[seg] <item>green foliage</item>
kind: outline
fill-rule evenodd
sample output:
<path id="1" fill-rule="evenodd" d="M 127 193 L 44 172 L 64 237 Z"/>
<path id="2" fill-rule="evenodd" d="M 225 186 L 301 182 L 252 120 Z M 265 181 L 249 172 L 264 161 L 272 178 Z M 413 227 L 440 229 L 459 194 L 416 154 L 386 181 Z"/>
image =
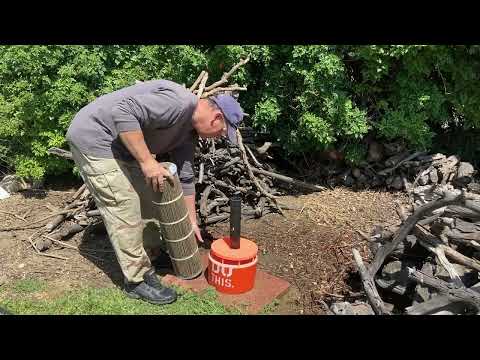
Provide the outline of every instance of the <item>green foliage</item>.
<path id="1" fill-rule="evenodd" d="M 368 151 L 367 146 L 361 143 L 350 143 L 352 144 L 347 144 L 345 148 L 345 161 L 352 166 L 357 166 L 361 164 L 362 162 L 366 160 L 367 152 Z"/>
<path id="2" fill-rule="evenodd" d="M 354 88 L 365 106 L 373 116 L 379 135 L 388 138 L 404 138 L 413 148 L 430 148 L 435 135 L 448 129 L 478 129 L 480 116 L 478 112 L 480 104 L 480 89 L 475 84 L 479 79 L 480 58 L 478 46 L 422 46 L 418 45 L 398 46 L 357 46 L 348 48 L 348 54 L 355 79 Z"/>
<path id="3" fill-rule="evenodd" d="M 71 171 L 73 165 L 46 152 L 51 146 L 62 147 L 66 146 L 64 137 L 73 116 L 84 106 L 98 96 L 132 84 L 137 80 L 147 80 L 155 78 L 165 78 L 180 82 L 191 82 L 206 65 L 206 57 L 202 52 L 190 46 L 0 46 L 0 145 L 0 159 L 14 167 L 19 175 L 36 180 L 51 174 L 59 175 Z"/>
<path id="4" fill-rule="evenodd" d="M 422 149 L 431 147 L 437 135 L 446 131 L 479 129 L 480 123 L 480 86 L 480 45 L 373 45 L 369 46 L 329 45 L 300 46 L 284 45 L 171 46 L 164 45 L 146 46 L 131 45 L 127 46 L 65 46 L 43 45 L 39 46 L 0 46 L 0 165 L 14 167 L 20 175 L 36 179 L 50 175 L 71 172 L 72 164 L 47 154 L 47 149 L 52 146 L 65 147 L 64 135 L 75 113 L 98 96 L 132 84 L 137 80 L 164 78 L 190 85 L 202 70 L 208 69 L 210 82 L 218 79 L 244 56 L 250 56 L 250 62 L 231 77 L 230 82 L 248 86 L 248 91 L 240 96 L 243 107 L 251 116 L 248 120 L 258 132 L 266 134 L 281 145 L 287 154 L 312 154 L 334 148 L 345 149 L 347 159 L 359 159 L 361 151 L 353 149 L 351 144 L 359 144 L 366 134 L 373 131 L 377 137 L 388 139 L 402 138 L 412 147 Z"/>

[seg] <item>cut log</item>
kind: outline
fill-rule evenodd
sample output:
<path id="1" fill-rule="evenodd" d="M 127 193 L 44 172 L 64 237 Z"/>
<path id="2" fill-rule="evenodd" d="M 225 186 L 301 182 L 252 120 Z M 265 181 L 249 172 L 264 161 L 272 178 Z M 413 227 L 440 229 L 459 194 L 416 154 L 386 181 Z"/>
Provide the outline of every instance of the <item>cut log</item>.
<path id="1" fill-rule="evenodd" d="M 101 216 L 100 212 L 97 208 L 96 210 L 87 211 L 86 214 L 87 217 L 96 217 Z"/>
<path id="2" fill-rule="evenodd" d="M 47 232 L 51 232 L 69 216 L 71 215 L 71 210 L 78 206 L 78 203 L 74 203 L 67 205 L 64 209 L 61 214 L 57 215 L 53 220 L 46 225 L 45 224 L 45 229 Z"/>
<path id="3" fill-rule="evenodd" d="M 470 222 L 465 221 L 459 218 L 458 218 L 456 219 L 455 220 L 455 229 L 465 233 L 470 233 L 479 232 L 480 230 L 480 225 Z"/>
<path id="4" fill-rule="evenodd" d="M 378 172 L 379 175 L 383 175 L 384 176 L 390 174 L 404 162 L 412 160 L 421 155 L 425 154 L 425 152 L 416 152 L 408 156 L 408 154 L 409 153 L 396 155 L 388 159 L 385 163 L 387 166 L 391 166 L 391 167 Z"/>
<path id="5" fill-rule="evenodd" d="M 477 271 L 480 271 L 480 262 L 465 256 L 457 251 L 446 245 L 442 243 L 442 241 L 434 236 L 425 229 L 417 225 L 415 228 L 415 232 L 421 239 L 426 246 L 427 247 L 432 247 L 437 249 L 441 249 L 447 258 L 457 263 L 468 267 Z"/>
<path id="6" fill-rule="evenodd" d="M 469 219 L 475 221 L 480 221 L 480 214 L 477 212 L 461 206 L 455 205 L 450 205 L 452 206 L 447 206 L 443 214 L 443 216 L 450 217 L 457 217 L 465 219 Z"/>
<path id="7" fill-rule="evenodd" d="M 468 234 L 462 233 L 455 231 L 447 231 L 445 234 L 448 238 L 452 242 L 468 246 L 477 250 L 480 250 L 480 233 L 472 234 Z M 470 237 L 474 237 L 473 239 Z"/>
<path id="8" fill-rule="evenodd" d="M 418 225 L 416 225 L 414 229 L 415 235 L 420 239 L 420 244 L 433 253 L 436 257 L 438 263 L 443 266 L 448 273 L 450 277 L 455 284 L 459 286 L 463 286 L 462 280 L 456 270 L 453 266 L 448 260 L 445 253 L 446 246 L 432 234 L 423 227 Z"/>
<path id="9" fill-rule="evenodd" d="M 425 302 L 431 299 L 432 297 L 432 290 L 429 288 L 421 284 L 417 284 L 415 288 L 415 292 L 413 298 L 413 304 L 415 304 Z M 433 264 L 429 262 L 425 262 L 422 267 L 421 270 L 422 272 L 427 274 L 431 276 L 433 276 L 433 269 L 434 265 Z"/>
<path id="10" fill-rule="evenodd" d="M 437 279 L 422 272 L 411 268 L 409 268 L 409 278 L 418 283 L 423 284 L 436 290 L 445 295 L 453 302 L 463 302 L 471 305 L 475 307 L 477 314 L 480 310 L 480 294 L 472 289 L 455 287 L 453 284 Z"/>
<path id="11" fill-rule="evenodd" d="M 438 295 L 427 301 L 415 304 L 405 309 L 407 315 L 426 315 L 433 314 L 438 311 L 447 310 L 457 314 L 465 314 L 469 309 L 469 305 L 462 301 L 454 301 L 446 295 Z M 480 283 L 478 283 L 469 289 L 480 294 Z"/>

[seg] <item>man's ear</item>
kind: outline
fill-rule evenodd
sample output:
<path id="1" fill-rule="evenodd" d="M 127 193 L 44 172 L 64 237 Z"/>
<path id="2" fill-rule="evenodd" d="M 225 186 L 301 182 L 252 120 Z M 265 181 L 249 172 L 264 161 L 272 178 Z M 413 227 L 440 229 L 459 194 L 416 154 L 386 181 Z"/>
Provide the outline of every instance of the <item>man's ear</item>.
<path id="1" fill-rule="evenodd" d="M 223 116 L 218 110 L 215 114 L 214 118 L 214 122 L 218 121 L 222 121 L 223 117 Z"/>

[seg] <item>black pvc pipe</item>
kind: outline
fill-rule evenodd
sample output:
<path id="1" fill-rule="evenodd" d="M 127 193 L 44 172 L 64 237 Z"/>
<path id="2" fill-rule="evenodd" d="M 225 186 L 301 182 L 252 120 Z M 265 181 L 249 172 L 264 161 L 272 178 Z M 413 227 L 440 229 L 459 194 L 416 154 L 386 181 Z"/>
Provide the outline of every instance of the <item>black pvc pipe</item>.
<path id="1" fill-rule="evenodd" d="M 233 196 L 230 200 L 230 247 L 234 249 L 240 249 L 241 215 L 241 197 L 237 196 Z"/>

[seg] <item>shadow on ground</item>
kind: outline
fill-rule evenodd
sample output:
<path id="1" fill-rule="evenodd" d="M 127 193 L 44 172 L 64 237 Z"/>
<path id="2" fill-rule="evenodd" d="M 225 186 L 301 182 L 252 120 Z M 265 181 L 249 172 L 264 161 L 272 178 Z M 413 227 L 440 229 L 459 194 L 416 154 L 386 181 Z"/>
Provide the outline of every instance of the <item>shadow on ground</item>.
<path id="1" fill-rule="evenodd" d="M 115 255 L 107 234 L 103 226 L 93 226 L 85 231 L 83 235 L 82 240 L 78 247 L 81 255 L 95 265 L 99 269 L 107 275 L 114 284 L 121 287 L 123 286 L 124 278 L 122 272 Z M 170 260 L 161 261 L 161 265 L 156 269 L 156 273 L 161 276 L 169 274 L 175 275 Z M 208 231 L 202 231 L 202 235 L 204 242 L 203 244 L 199 244 L 200 251 L 204 251 L 209 250 L 214 238 Z"/>
<path id="2" fill-rule="evenodd" d="M 107 235 L 103 228 L 99 227 L 92 227 L 87 229 L 86 229 L 83 235 L 82 240 L 78 247 L 79 249 L 79 253 L 107 275 L 116 286 L 123 287 L 124 281 L 123 275 Z"/>

